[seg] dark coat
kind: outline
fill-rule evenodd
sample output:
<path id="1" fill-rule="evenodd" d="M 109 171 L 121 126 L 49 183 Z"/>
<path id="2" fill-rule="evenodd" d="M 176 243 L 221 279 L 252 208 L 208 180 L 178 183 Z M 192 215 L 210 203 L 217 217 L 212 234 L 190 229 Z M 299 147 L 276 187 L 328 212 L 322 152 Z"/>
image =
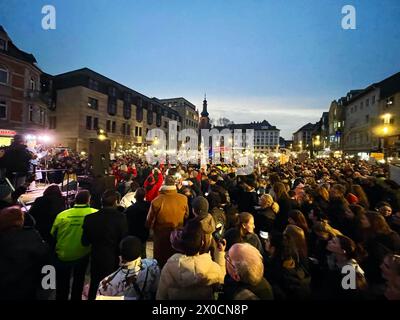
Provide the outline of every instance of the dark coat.
<path id="1" fill-rule="evenodd" d="M 49 252 L 47 244 L 43 241 L 39 233 L 34 228 L 24 228 L 17 230 L 12 230 L 0 233 L 0 300 L 32 300 L 36 299 L 38 290 L 41 286 L 42 275 L 41 271 L 44 266 L 49 264 Z"/>
<path id="2" fill-rule="evenodd" d="M 240 231 L 236 228 L 231 228 L 225 232 L 224 237 L 225 238 L 227 243 L 226 247 L 226 251 L 228 251 L 233 244 L 237 243 L 241 243 L 243 242 L 248 243 L 257 248 L 261 254 L 264 254 L 264 250 L 262 246 L 261 242 L 259 238 L 256 234 L 252 233 L 250 234 L 246 234 L 242 240 L 242 242 L 240 238 Z"/>
<path id="3" fill-rule="evenodd" d="M 256 286 L 252 286 L 244 283 L 235 281 L 227 274 L 224 280 L 223 293 L 223 299 L 228 301 L 233 300 L 273 300 L 274 296 L 272 288 L 268 281 L 264 277 Z"/>
<path id="4" fill-rule="evenodd" d="M 32 215 L 36 222 L 36 228 L 39 232 L 43 239 L 49 244 L 53 244 L 53 239 L 50 233 L 52 226 L 57 215 L 61 212 L 65 210 L 65 203 L 63 197 L 48 196 L 44 196 L 36 199 L 29 211 L 30 214 Z"/>
<path id="5" fill-rule="evenodd" d="M 263 231 L 270 232 L 273 230 L 275 218 L 276 218 L 275 212 L 270 208 L 263 208 L 265 209 L 260 209 L 256 211 L 254 215 L 255 227 L 256 233 L 260 232 L 258 231 Z"/>
<path id="6" fill-rule="evenodd" d="M 7 148 L 3 157 L 3 165 L 7 170 L 7 174 L 9 177 L 12 172 L 17 172 L 21 174 L 26 174 L 29 170 L 30 164 L 29 162 L 33 157 L 31 153 L 27 148 L 26 145 L 20 144 L 13 144 L 8 148 Z"/>
<path id="7" fill-rule="evenodd" d="M 82 244 L 87 246 L 91 244 L 91 274 L 101 277 L 105 277 L 117 269 L 119 264 L 119 246 L 120 242 L 127 234 L 128 229 L 125 215 L 114 208 L 104 208 L 99 211 L 85 217 L 83 225 Z"/>
<path id="8" fill-rule="evenodd" d="M 239 195 L 238 204 L 239 212 L 247 212 L 252 213 L 256 212 L 254 207 L 258 205 L 258 197 L 256 192 L 249 192 L 242 191 Z"/>
<path id="9" fill-rule="evenodd" d="M 275 229 L 278 231 L 283 232 L 288 223 L 289 212 L 291 211 L 293 207 L 293 203 L 291 199 L 289 198 L 282 198 L 277 200 L 277 202 L 279 206 L 279 211 L 276 217 L 275 222 Z"/>
<path id="10" fill-rule="evenodd" d="M 150 203 L 146 201 L 137 201 L 136 203 L 128 207 L 125 211 L 126 216 L 128 225 L 128 231 L 129 235 L 135 236 L 139 238 L 143 243 L 147 241 L 149 234 L 149 230 L 145 226 L 147 215 L 150 207 Z"/>

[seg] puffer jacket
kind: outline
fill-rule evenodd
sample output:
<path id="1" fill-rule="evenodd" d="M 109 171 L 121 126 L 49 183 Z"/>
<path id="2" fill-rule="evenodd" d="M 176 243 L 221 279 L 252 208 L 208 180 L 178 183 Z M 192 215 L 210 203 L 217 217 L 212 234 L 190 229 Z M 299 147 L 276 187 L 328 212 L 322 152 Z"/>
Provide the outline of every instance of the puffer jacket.
<path id="1" fill-rule="evenodd" d="M 187 256 L 183 254 L 175 254 L 170 257 L 162 270 L 158 289 L 156 297 L 157 300 L 209 300 L 213 299 L 213 285 L 224 284 L 225 270 L 225 260 L 223 254 L 217 250 L 215 254 L 216 262 L 212 261 L 210 253 L 208 253 L 192 256 Z"/>

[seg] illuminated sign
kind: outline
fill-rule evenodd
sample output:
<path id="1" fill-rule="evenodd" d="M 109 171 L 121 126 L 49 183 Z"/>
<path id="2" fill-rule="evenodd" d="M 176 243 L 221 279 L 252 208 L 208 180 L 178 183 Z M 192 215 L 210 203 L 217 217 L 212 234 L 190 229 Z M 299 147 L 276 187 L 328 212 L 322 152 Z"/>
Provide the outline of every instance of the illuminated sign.
<path id="1" fill-rule="evenodd" d="M 13 136 L 17 134 L 17 132 L 12 130 L 2 129 L 0 129 L 0 136 Z"/>

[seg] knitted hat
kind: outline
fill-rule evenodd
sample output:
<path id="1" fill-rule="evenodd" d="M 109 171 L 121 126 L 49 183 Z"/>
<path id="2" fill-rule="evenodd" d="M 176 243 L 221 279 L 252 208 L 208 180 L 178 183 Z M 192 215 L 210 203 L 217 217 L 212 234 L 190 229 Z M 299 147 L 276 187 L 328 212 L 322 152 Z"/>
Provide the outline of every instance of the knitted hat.
<path id="1" fill-rule="evenodd" d="M 192 203 L 192 207 L 197 215 L 202 216 L 207 215 L 208 213 L 209 208 L 209 204 L 206 198 L 202 197 L 203 196 L 199 196 L 195 198 Z"/>

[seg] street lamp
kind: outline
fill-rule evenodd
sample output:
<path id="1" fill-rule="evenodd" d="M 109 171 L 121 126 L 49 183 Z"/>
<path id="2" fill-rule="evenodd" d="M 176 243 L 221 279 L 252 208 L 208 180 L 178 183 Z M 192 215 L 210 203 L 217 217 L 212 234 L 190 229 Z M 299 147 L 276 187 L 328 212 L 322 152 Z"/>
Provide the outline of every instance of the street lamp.
<path id="1" fill-rule="evenodd" d="M 97 134 L 99 135 L 97 136 L 100 141 L 105 141 L 107 139 L 107 135 L 105 131 L 103 129 L 99 129 Z"/>

